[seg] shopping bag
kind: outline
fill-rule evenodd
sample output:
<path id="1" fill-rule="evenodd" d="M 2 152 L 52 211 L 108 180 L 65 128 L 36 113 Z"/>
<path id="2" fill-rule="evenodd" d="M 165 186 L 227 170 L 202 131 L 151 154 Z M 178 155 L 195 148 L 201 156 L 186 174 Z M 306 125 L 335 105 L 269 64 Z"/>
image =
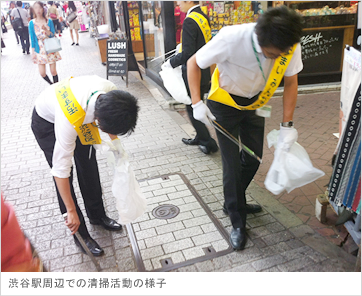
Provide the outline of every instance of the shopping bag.
<path id="1" fill-rule="evenodd" d="M 107 143 L 110 148 L 107 159 L 110 166 L 113 167 L 114 173 L 114 177 L 112 185 L 112 192 L 116 200 L 116 206 L 119 216 L 118 222 L 123 225 L 134 221 L 145 213 L 147 206 L 146 200 L 135 177 L 135 175 L 129 163 L 128 156 L 119 139 Z"/>
<path id="2" fill-rule="evenodd" d="M 44 40 L 44 45 L 46 53 L 48 54 L 60 51 L 62 49 L 60 41 L 57 37 L 52 37 L 54 38 L 48 38 Z"/>
<path id="3" fill-rule="evenodd" d="M 278 141 L 279 131 L 273 130 L 267 135 L 267 139 L 269 148 L 273 146 L 275 147 L 274 158 L 273 162 L 268 172 L 264 183 L 267 189 L 274 194 L 277 195 L 281 193 L 285 190 L 289 193 L 296 188 L 301 187 L 312 182 L 325 175 L 324 172 L 314 167 L 313 166 L 308 154 L 304 148 L 299 143 L 295 142 L 291 147 L 289 151 L 279 148 L 278 147 Z"/>
<path id="4" fill-rule="evenodd" d="M 175 68 L 163 67 L 160 73 L 159 73 L 163 81 L 164 86 L 174 99 L 179 102 L 184 104 L 189 105 L 192 103 L 191 98 L 188 96 L 186 88 L 184 81 L 182 77 L 182 73 L 181 66 L 179 66 Z"/>

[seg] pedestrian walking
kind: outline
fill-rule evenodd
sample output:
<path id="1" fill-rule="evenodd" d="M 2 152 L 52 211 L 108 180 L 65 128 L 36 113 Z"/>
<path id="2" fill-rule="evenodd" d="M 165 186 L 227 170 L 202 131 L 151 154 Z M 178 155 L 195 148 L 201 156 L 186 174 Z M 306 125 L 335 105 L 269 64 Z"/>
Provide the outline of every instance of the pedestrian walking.
<path id="1" fill-rule="evenodd" d="M 13 9 L 10 15 L 12 20 L 16 18 L 20 18 L 22 22 L 23 26 L 22 29 L 18 30 L 17 33 L 20 39 L 21 44 L 22 46 L 23 54 L 28 53 L 26 54 L 30 54 L 30 50 L 29 52 L 30 46 L 29 33 L 28 26 L 30 18 L 28 11 L 22 8 L 22 1 L 17 1 L 16 4 L 17 7 Z"/>
<path id="2" fill-rule="evenodd" d="M 11 24 L 12 26 L 13 22 L 11 18 L 11 14 L 12 10 L 16 7 L 15 2 L 16 1 L 11 1 L 10 4 L 8 13 L 9 21 Z M 14 30 L 15 37 L 18 45 L 19 45 L 19 37 L 16 31 Z"/>
<path id="3" fill-rule="evenodd" d="M 7 29 L 5 24 L 6 20 L 6 15 L 4 11 L 2 9 L 1 11 L 1 21 L 2 33 L 7 33 Z"/>
<path id="4" fill-rule="evenodd" d="M 60 15 L 59 14 L 58 10 L 54 2 L 55 1 L 48 1 L 48 3 L 50 6 L 47 13 L 47 17 L 51 19 L 53 23 L 55 31 L 58 31 L 59 37 L 61 37 L 61 26 L 59 20 Z"/>
<path id="5" fill-rule="evenodd" d="M 78 231 L 89 249 L 94 256 L 101 256 L 104 252 L 97 242 L 92 239 L 87 229 L 83 215 L 78 205 L 73 186 L 73 175 L 72 158 L 74 158 L 80 190 L 83 198 L 86 212 L 91 224 L 100 225 L 104 228 L 111 231 L 122 231 L 122 226 L 112 219 L 107 217 L 102 198 L 102 192 L 95 151 L 91 145 L 100 143 L 100 137 L 98 128 L 109 135 L 112 141 L 118 139 L 117 135 L 123 135 L 132 133 L 136 125 L 139 108 L 137 104 L 137 99 L 128 92 L 118 90 L 112 82 L 94 75 L 66 79 L 54 85 L 49 86 L 46 90 L 42 92 L 36 100 L 32 118 L 32 130 L 39 145 L 43 151 L 50 168 L 55 183 L 61 214 L 67 213 L 67 220 L 66 225 L 74 235 Z M 74 237 L 75 243 L 85 253 L 78 240 Z"/>
<path id="6" fill-rule="evenodd" d="M 13 206 L 5 202 L 1 192 L 1 272 L 38 272 L 45 271 L 43 264 L 28 238 L 24 234 L 18 222 Z"/>
<path id="7" fill-rule="evenodd" d="M 76 17 L 70 24 L 68 22 L 68 24 L 70 31 L 72 42 L 72 46 L 76 44 L 76 46 L 79 46 L 79 35 L 78 31 L 80 28 L 79 22 L 78 21 Z M 74 1 L 68 1 L 68 7 L 66 13 L 67 18 L 73 11 L 76 15 L 77 13 L 77 11 Z M 73 30 L 75 31 L 77 43 L 74 42 L 73 31 Z"/>
<path id="8" fill-rule="evenodd" d="M 43 6 L 43 4 L 40 0 L 34 3 L 33 7 L 35 14 L 35 18 L 29 22 L 29 32 L 31 37 L 32 51 L 32 57 L 34 64 L 38 65 L 40 76 L 50 84 L 52 83 L 46 73 L 46 65 L 49 64 L 50 70 L 53 77 L 53 83 L 58 82 L 58 77 L 56 67 L 56 62 L 62 59 L 59 52 L 51 53 L 47 54 L 45 50 L 44 40 L 48 38 L 55 38 L 55 30 L 51 19 L 47 20 Z"/>
<path id="9" fill-rule="evenodd" d="M 280 6 L 269 10 L 260 16 L 256 24 L 252 23 L 235 26 L 225 27 L 209 42 L 196 53 L 188 62 L 188 79 L 191 92 L 194 118 L 208 124 L 211 117 L 227 131 L 261 157 L 263 150 L 264 129 L 265 119 L 256 109 L 263 106 L 270 98 L 284 76 L 283 116 L 280 131 L 279 141 L 283 149 L 288 149 L 296 141 L 297 133 L 292 121 L 298 93 L 298 74 L 303 68 L 300 42 L 302 31 L 301 18 L 293 11 L 284 6 Z M 233 227 L 230 237 L 230 241 L 234 249 L 243 249 L 247 240 L 246 235 L 246 217 L 248 213 L 255 213 L 262 210 L 259 205 L 246 204 L 245 192 L 258 169 L 260 162 L 253 157 L 246 153 L 221 133 L 217 132 L 222 158 L 223 170 L 224 210 L 229 216 Z M 212 78 L 212 85 L 207 106 L 201 101 L 200 90 L 200 71 L 209 67 L 213 64 L 217 65 Z"/>
<path id="10" fill-rule="evenodd" d="M 181 11 L 187 14 L 182 26 L 182 51 L 165 63 L 165 65 L 174 68 L 182 65 L 182 76 L 189 96 L 191 96 L 187 77 L 187 61 L 192 56 L 211 39 L 211 31 L 209 21 L 201 9 L 198 1 L 179 1 Z M 219 151 L 216 141 L 211 137 L 207 127 L 200 121 L 196 120 L 193 116 L 193 109 L 190 105 L 186 105 L 187 112 L 192 124 L 196 131 L 196 136 L 192 139 L 183 138 L 181 141 L 187 145 L 199 145 L 200 150 L 206 154 Z M 210 68 L 207 68 L 203 70 L 202 69 L 200 94 L 202 95 L 209 91 L 211 77 Z"/>

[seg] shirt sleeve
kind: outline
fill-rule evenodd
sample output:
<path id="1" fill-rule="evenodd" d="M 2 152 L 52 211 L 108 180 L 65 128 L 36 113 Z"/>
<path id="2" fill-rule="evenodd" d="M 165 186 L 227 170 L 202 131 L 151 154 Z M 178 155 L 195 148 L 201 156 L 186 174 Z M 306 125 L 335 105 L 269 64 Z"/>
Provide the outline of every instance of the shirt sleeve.
<path id="1" fill-rule="evenodd" d="M 228 54 L 227 53 L 227 48 L 225 38 L 225 28 L 222 28 L 216 36 L 211 39 L 208 43 L 196 52 L 196 62 L 201 69 L 205 69 L 210 67 L 211 65 L 224 62 L 227 58 Z"/>
<path id="2" fill-rule="evenodd" d="M 295 75 L 302 71 L 303 67 L 303 64 L 301 54 L 301 45 L 299 42 L 298 44 L 291 60 L 285 72 L 285 75 L 283 75 L 289 77 Z"/>
<path id="3" fill-rule="evenodd" d="M 52 162 L 53 166 L 51 172 L 54 177 L 63 178 L 69 178 L 71 170 L 72 164 L 72 159 L 76 145 L 77 133 L 64 114 L 60 107 L 61 106 L 56 106 L 54 127 L 55 135 L 56 140 L 54 148 Z"/>

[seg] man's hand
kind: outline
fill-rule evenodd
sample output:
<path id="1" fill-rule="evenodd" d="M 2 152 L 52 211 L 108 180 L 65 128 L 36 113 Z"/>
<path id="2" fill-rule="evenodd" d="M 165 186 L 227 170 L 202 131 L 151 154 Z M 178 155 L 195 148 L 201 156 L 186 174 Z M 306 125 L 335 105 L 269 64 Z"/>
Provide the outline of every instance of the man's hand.
<path id="1" fill-rule="evenodd" d="M 80 224 L 80 221 L 78 215 L 76 211 L 73 211 L 69 212 L 68 210 L 67 215 L 67 219 L 65 223 L 66 226 L 72 231 L 72 235 L 76 233 L 79 228 Z"/>
<path id="2" fill-rule="evenodd" d="M 297 130 L 293 127 L 285 127 L 281 126 L 278 140 L 278 145 L 277 147 L 282 149 L 286 151 L 289 151 L 291 146 L 296 142 L 298 138 L 298 134 Z"/>
<path id="3" fill-rule="evenodd" d="M 164 69 L 170 68 L 168 69 L 173 69 L 173 68 L 170 62 L 170 59 L 168 60 L 164 63 L 163 63 L 161 67 L 162 71 Z"/>
<path id="4" fill-rule="evenodd" d="M 207 125 L 211 126 L 209 119 L 209 118 L 212 120 L 216 120 L 216 118 L 211 112 L 207 106 L 205 105 L 203 101 L 199 101 L 199 102 L 193 105 L 192 104 L 193 111 L 193 115 L 195 119 L 200 121 Z"/>
<path id="5" fill-rule="evenodd" d="M 111 149 L 115 152 L 115 155 L 118 154 L 118 156 L 122 157 L 123 156 L 125 151 L 121 143 L 119 138 L 117 137 L 116 139 L 112 139 L 112 143 L 116 149 L 116 150 Z"/>

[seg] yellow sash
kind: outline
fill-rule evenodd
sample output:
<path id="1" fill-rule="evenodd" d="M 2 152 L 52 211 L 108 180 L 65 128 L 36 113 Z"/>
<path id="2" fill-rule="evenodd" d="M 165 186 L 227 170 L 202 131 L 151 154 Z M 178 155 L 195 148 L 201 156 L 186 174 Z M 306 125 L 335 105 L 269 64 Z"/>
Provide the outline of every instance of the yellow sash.
<path id="1" fill-rule="evenodd" d="M 219 71 L 217 67 L 214 72 L 211 81 L 211 89 L 209 93 L 208 99 L 233 107 L 240 110 L 255 110 L 265 105 L 269 100 L 272 96 L 279 85 L 282 79 L 296 48 L 297 44 L 295 44 L 289 51 L 288 53 L 284 53 L 279 57 L 275 60 L 271 73 L 268 78 L 266 85 L 264 89 L 260 94 L 257 100 L 253 103 L 247 106 L 241 106 L 236 103 L 227 91 L 226 91 L 219 86 Z"/>
<path id="2" fill-rule="evenodd" d="M 200 28 L 202 32 L 206 43 L 210 41 L 212 37 L 211 33 L 211 29 L 209 25 L 208 21 L 202 14 L 195 12 L 191 12 L 187 17 L 187 18 L 191 18 L 197 23 Z M 182 52 L 182 32 L 181 35 L 181 42 L 179 52 Z"/>
<path id="3" fill-rule="evenodd" d="M 77 133 L 83 145 L 87 145 L 100 144 L 101 140 L 98 128 L 91 123 L 87 124 L 83 124 L 86 113 L 76 99 L 73 94 L 71 90 L 69 82 L 72 77 L 63 80 L 57 84 L 56 89 L 56 95 L 61 108 L 68 120 L 73 126 Z"/>

